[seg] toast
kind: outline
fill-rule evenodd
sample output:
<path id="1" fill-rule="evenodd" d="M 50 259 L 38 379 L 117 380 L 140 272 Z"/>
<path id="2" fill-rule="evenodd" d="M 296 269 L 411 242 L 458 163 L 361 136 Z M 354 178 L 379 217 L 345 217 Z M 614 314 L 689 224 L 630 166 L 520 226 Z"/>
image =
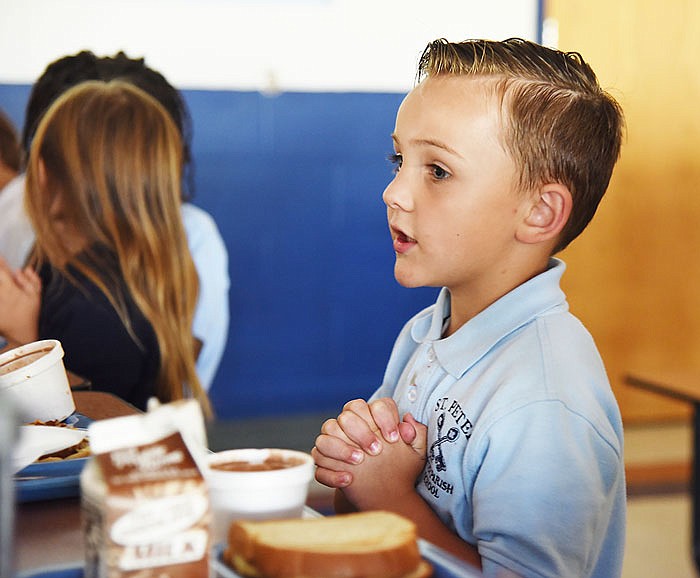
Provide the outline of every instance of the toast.
<path id="1" fill-rule="evenodd" d="M 224 553 L 224 561 L 242 576 L 266 578 L 426 578 L 432 575 L 431 565 L 421 558 L 417 542 L 416 526 L 410 520 L 390 512 L 372 511 L 326 517 L 260 521 L 236 521 L 230 527 L 227 547 Z"/>

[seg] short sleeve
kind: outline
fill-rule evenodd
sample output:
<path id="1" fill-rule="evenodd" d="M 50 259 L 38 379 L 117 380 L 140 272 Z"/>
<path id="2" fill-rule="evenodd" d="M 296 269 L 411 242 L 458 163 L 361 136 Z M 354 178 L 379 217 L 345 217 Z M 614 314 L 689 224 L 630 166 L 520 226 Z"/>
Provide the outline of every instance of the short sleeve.
<path id="1" fill-rule="evenodd" d="M 619 502 L 620 485 L 624 486 L 624 470 L 621 450 L 615 436 L 597 428 L 582 416 L 572 412 L 560 401 L 541 401 L 528 404 L 503 416 L 492 424 L 478 442 L 478 466 L 474 463 L 464 466 L 478 469 L 471 492 L 473 503 L 474 531 L 482 557 L 485 577 L 496 576 L 505 567 L 524 577 L 589 576 L 601 557 L 604 538 L 612 530 L 609 526 Z"/>

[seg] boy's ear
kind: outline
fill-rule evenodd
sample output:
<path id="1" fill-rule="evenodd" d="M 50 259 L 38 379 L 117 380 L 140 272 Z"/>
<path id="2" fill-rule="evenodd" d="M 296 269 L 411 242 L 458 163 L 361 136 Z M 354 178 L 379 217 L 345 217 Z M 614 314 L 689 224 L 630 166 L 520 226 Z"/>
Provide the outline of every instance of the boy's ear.
<path id="1" fill-rule="evenodd" d="M 538 243 L 556 239 L 568 221 L 572 207 L 572 197 L 568 187 L 559 183 L 550 183 L 541 187 L 538 195 L 526 210 L 526 214 L 516 233 L 517 240 L 526 243 Z"/>

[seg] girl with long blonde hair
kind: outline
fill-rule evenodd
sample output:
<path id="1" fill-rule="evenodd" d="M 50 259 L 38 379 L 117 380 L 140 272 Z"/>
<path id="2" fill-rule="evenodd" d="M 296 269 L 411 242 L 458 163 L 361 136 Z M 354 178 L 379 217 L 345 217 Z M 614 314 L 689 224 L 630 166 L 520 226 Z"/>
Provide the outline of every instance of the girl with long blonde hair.
<path id="1" fill-rule="evenodd" d="M 0 328 L 10 343 L 53 337 L 64 344 L 66 368 L 90 380 L 95 388 L 111 391 L 143 409 L 152 395 L 165 402 L 191 395 L 200 400 L 206 413 L 210 413 L 209 402 L 195 371 L 196 346 L 191 330 L 198 289 L 197 275 L 190 255 L 180 213 L 182 156 L 183 150 L 179 131 L 162 106 L 154 98 L 127 82 L 86 82 L 66 91 L 49 108 L 38 127 L 31 147 L 26 176 L 26 207 L 36 232 L 34 264 L 40 276 L 27 269 L 14 276 L 14 291 L 25 297 L 14 300 L 22 305 L 11 318 L 27 309 L 25 322 Z M 5 285 L 0 275 L 0 315 L 3 302 L 13 301 L 1 296 Z M 41 290 L 40 306 L 32 305 L 32 296 Z"/>

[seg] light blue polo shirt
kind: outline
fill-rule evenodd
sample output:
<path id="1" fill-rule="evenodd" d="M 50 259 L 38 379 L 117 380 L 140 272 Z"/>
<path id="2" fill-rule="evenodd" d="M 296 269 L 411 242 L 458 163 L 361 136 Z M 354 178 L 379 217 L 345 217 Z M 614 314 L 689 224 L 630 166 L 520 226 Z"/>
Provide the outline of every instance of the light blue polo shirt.
<path id="1" fill-rule="evenodd" d="M 225 349 L 229 328 L 229 289 L 230 285 L 227 249 L 214 219 L 202 209 L 190 203 L 183 203 L 181 209 L 184 227 L 186 231 L 189 249 L 198 275 L 199 285 L 198 299 L 193 318 L 193 335 L 202 342 L 202 347 L 196 362 L 196 369 L 203 388 L 208 391 L 213 382 Z"/>
<path id="2" fill-rule="evenodd" d="M 505 567 L 523 577 L 582 577 L 613 578 L 621 574 L 625 536 L 626 500 L 621 417 L 601 360 L 590 334 L 570 312 L 559 283 L 566 265 L 552 258 L 548 270 L 508 293 L 447 338 L 440 338 L 450 313 L 449 292 L 443 288 L 435 304 L 409 320 L 397 339 L 382 384 L 373 397 L 394 397 L 402 415 L 408 411 L 428 427 L 428 459 L 416 489 L 453 531 L 480 550 L 485 577 L 496 577 Z"/>

